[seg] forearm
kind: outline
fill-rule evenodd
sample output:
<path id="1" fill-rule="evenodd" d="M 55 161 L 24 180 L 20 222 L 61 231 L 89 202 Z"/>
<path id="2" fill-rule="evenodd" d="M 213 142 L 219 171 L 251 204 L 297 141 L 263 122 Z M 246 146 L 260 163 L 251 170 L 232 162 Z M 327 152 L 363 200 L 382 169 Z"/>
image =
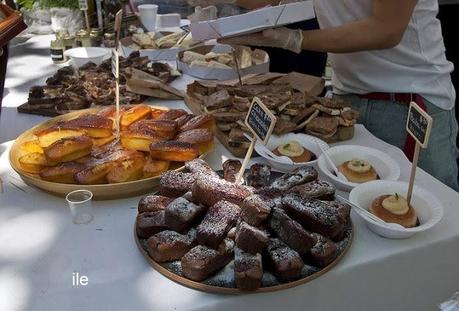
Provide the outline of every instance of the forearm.
<path id="1" fill-rule="evenodd" d="M 246 9 L 251 9 L 249 10 L 255 9 L 266 6 L 271 5 L 275 5 L 279 4 L 279 0 L 237 0 L 235 4 Z"/>

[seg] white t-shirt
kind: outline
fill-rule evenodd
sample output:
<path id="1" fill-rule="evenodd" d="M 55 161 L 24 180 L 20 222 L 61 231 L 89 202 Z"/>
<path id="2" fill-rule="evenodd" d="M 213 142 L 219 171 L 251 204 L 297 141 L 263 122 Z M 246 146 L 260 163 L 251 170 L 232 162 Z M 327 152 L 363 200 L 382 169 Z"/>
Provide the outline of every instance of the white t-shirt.
<path id="1" fill-rule="evenodd" d="M 332 82 L 335 92 L 361 94 L 376 92 L 409 93 L 419 94 L 442 109 L 450 109 L 454 106 L 455 92 L 450 75 L 454 68 L 453 64 L 446 59 L 445 50 L 440 23 L 436 16 L 438 12 L 438 0 L 419 0 L 415 7 L 412 17 L 401 41 L 396 47 L 389 49 L 342 54 L 329 53 L 334 73 Z M 367 17 L 372 13 L 372 0 L 314 0 L 317 17 L 321 28 L 326 28 L 338 26 Z"/>

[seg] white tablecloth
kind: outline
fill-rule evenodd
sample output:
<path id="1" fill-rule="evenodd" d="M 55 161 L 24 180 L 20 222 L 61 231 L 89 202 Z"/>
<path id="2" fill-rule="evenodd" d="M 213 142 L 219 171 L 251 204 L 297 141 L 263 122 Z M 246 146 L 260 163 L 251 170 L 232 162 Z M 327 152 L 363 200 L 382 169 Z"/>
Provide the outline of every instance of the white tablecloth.
<path id="1" fill-rule="evenodd" d="M 65 201 L 29 187 L 21 182 L 8 164 L 8 142 L 21 132 L 46 118 L 17 114 L 15 107 L 25 102 L 29 86 L 41 83 L 57 69 L 52 65 L 47 50 L 49 37 L 37 37 L 12 48 L 6 83 L 7 92 L 3 104 L 0 126 L 0 145 L 0 177 L 3 181 L 3 191 L 0 195 L 0 310 L 234 310 L 435 310 L 437 304 L 445 300 L 454 292 L 459 290 L 459 195 L 421 170 L 417 171 L 417 184 L 437 195 L 445 209 L 444 217 L 440 224 L 431 230 L 407 240 L 388 240 L 374 234 L 353 214 L 355 237 L 349 252 L 341 262 L 328 273 L 309 283 L 291 289 L 273 293 L 232 296 L 209 294 L 186 288 L 167 279 L 150 267 L 138 251 L 133 238 L 133 225 L 136 215 L 137 198 L 112 201 L 94 202 L 95 220 L 87 226 L 73 225 Z M 355 137 L 345 144 L 357 144 L 382 149 L 401 165 L 401 180 L 408 180 L 410 165 L 400 150 L 377 139 L 361 126 L 357 126 Z M 210 163 L 217 168 L 231 154 L 218 143 L 216 152 L 209 157 Z M 72 275 L 75 271 L 89 277 L 89 285 L 80 287 L 72 286 Z M 153 104 L 183 107 L 183 103 L 152 100 Z M 184 77 L 174 85 L 182 88 L 192 79 Z"/>

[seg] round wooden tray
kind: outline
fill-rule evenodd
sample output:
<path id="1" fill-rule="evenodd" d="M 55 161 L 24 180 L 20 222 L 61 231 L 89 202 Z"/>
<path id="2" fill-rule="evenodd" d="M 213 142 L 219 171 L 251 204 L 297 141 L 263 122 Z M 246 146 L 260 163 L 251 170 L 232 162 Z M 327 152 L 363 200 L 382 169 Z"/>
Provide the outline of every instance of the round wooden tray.
<path id="1" fill-rule="evenodd" d="M 32 140 L 36 131 L 42 129 L 52 126 L 57 122 L 73 119 L 81 115 L 94 112 L 106 107 L 96 107 L 73 112 L 50 119 L 26 131 L 17 137 L 10 150 L 9 157 L 10 165 L 20 176 L 23 181 L 27 184 L 35 187 L 56 196 L 64 197 L 70 192 L 82 189 L 92 191 L 95 200 L 110 200 L 131 197 L 141 195 L 156 190 L 159 185 L 159 176 L 142 179 L 134 181 L 114 184 L 86 185 L 74 184 L 66 184 L 51 182 L 43 180 L 36 175 L 22 171 L 18 160 L 20 151 L 19 148 L 22 143 L 29 140 Z M 183 166 L 176 170 L 178 171 L 183 170 Z M 158 107 L 156 108 L 168 109 L 164 107 Z M 203 159 L 207 154 L 201 156 Z"/>
<path id="2" fill-rule="evenodd" d="M 214 286 L 190 280 L 171 271 L 166 268 L 159 263 L 152 259 L 144 248 L 141 241 L 137 235 L 136 230 L 137 222 L 134 223 L 134 238 L 139 249 L 142 254 L 153 268 L 166 277 L 173 281 L 189 288 L 211 293 L 224 294 L 230 294 L 235 295 L 239 294 L 272 292 L 286 289 L 298 286 L 299 285 L 307 283 L 317 278 L 331 270 L 346 254 L 352 244 L 354 231 L 352 221 L 349 223 L 350 229 L 350 233 L 347 239 L 347 244 L 341 251 L 341 252 L 335 260 L 326 267 L 308 276 L 295 281 L 267 287 L 262 287 L 255 291 L 243 291 L 237 288 L 223 287 Z"/>

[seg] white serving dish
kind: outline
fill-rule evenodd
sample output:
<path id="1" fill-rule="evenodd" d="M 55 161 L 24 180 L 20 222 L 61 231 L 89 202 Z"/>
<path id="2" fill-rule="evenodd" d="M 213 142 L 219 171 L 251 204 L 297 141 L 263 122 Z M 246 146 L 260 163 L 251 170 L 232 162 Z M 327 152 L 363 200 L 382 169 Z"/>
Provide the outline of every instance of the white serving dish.
<path id="1" fill-rule="evenodd" d="M 385 153 L 379 150 L 373 148 L 355 145 L 343 145 L 330 148 L 327 152 L 332 162 L 338 167 L 343 163 L 356 158 L 368 161 L 373 167 L 381 180 L 387 180 L 394 181 L 399 179 L 400 175 L 400 167 L 397 162 L 392 159 Z M 321 155 L 318 160 L 318 167 L 321 172 L 338 188 L 345 191 L 351 191 L 352 189 L 360 184 L 342 180 L 337 177 L 328 163 L 324 155 Z"/>
<path id="2" fill-rule="evenodd" d="M 316 166 L 319 158 L 322 153 L 321 148 L 316 144 L 320 144 L 324 150 L 329 150 L 329 145 L 325 142 L 318 138 L 305 134 L 298 133 L 298 134 L 293 133 L 289 133 L 281 136 L 272 135 L 266 147 L 271 151 L 276 148 L 280 145 L 286 143 L 290 141 L 296 141 L 306 149 L 312 152 L 316 156 L 315 160 L 303 163 L 298 163 L 288 164 L 271 158 L 265 155 L 259 143 L 255 144 L 255 149 L 257 152 L 259 154 L 269 162 L 270 166 L 280 171 L 284 172 L 288 172 L 293 170 L 299 167 L 306 166 Z"/>
<path id="3" fill-rule="evenodd" d="M 354 211 L 365 221 L 370 230 L 381 236 L 392 239 L 405 239 L 410 237 L 419 232 L 424 232 L 431 228 L 439 222 L 443 215 L 443 208 L 439 200 L 433 194 L 422 188 L 414 186 L 411 204 L 415 210 L 421 225 L 413 228 L 398 228 L 390 227 L 382 223 L 375 222 L 369 218 L 363 213 L 355 209 Z M 351 191 L 349 198 L 351 202 L 363 208 L 368 210 L 373 200 L 379 196 L 384 195 L 398 193 L 406 197 L 408 186 L 408 182 L 378 180 L 359 185 Z"/>
<path id="4" fill-rule="evenodd" d="M 79 48 L 74 48 L 64 51 L 64 55 L 70 58 L 78 68 L 85 64 L 89 62 L 92 62 L 99 66 L 110 53 L 110 49 L 95 47 L 77 47 Z"/>
<path id="5" fill-rule="evenodd" d="M 177 69 L 183 73 L 200 79 L 211 80 L 221 80 L 219 81 L 238 79 L 237 70 L 233 69 L 211 68 L 202 66 L 192 66 L 182 61 L 183 57 L 184 51 L 180 51 L 177 56 Z M 249 67 L 239 69 L 242 77 L 249 74 L 260 74 L 269 72 L 270 60 L 268 53 L 260 49 L 256 49 L 251 53 L 256 59 L 256 64 Z M 206 54 L 210 52 L 221 53 L 229 53 L 232 51 L 232 47 L 228 45 L 206 45 L 189 49 L 187 50 L 202 54 Z"/>
<path id="6" fill-rule="evenodd" d="M 302 1 L 281 5 L 266 7 L 251 11 L 247 13 L 232 16 L 219 18 L 214 20 L 200 22 L 191 24 L 191 31 L 194 39 L 202 41 L 207 40 L 228 37 L 257 32 L 266 29 L 276 27 L 314 18 L 315 14 L 312 0 Z"/>

